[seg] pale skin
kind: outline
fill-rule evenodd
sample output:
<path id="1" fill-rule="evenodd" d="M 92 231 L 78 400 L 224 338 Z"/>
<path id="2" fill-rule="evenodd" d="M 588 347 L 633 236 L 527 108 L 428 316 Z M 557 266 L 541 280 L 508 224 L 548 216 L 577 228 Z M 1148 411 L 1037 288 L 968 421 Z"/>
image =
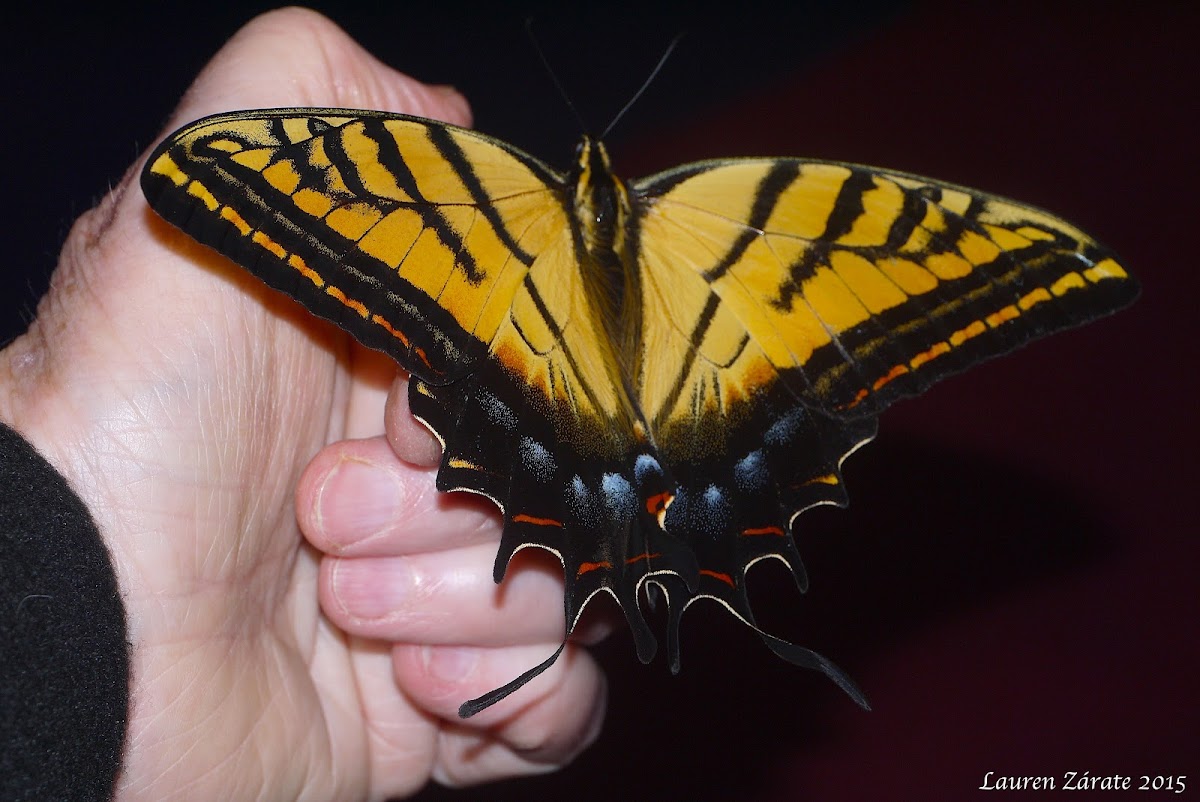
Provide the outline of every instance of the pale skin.
<path id="1" fill-rule="evenodd" d="M 0 418 L 23 434 L 64 475 L 92 511 L 115 565 L 129 621 L 132 662 L 130 719 L 117 799 L 382 799 L 414 793 L 431 780 L 459 786 L 559 768 L 595 739 L 604 714 L 604 679 L 585 649 L 571 645 L 556 665 L 517 694 L 465 722 L 456 717 L 458 704 L 503 684 L 551 654 L 564 635 L 560 564 L 521 552 L 499 589 L 491 578 L 501 519 L 487 501 L 433 489 L 438 443 L 408 414 L 406 386 L 389 360 L 367 350 L 154 216 L 137 187 L 138 162 L 109 196 L 75 224 L 30 331 L 0 352 Z M 202 72 L 168 123 L 168 130 L 211 112 L 274 106 L 330 106 L 384 109 L 470 124 L 467 103 L 450 89 L 424 86 L 376 61 L 327 20 L 292 8 L 266 15 L 244 27 Z"/>

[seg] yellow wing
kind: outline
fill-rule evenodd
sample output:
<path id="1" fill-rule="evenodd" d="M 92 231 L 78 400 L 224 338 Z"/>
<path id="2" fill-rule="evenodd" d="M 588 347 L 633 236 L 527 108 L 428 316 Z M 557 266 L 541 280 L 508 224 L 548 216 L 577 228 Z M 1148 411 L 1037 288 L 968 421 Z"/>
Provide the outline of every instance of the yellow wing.
<path id="1" fill-rule="evenodd" d="M 594 337 L 593 313 L 580 286 L 560 175 L 535 160 L 483 135 L 422 119 L 364 111 L 281 109 L 219 115 L 195 122 L 172 135 L 151 158 L 145 174 L 146 195 L 162 216 L 241 262 L 263 278 L 374 347 L 384 350 L 425 383 L 442 384 L 467 374 L 483 353 L 489 352 L 531 387 L 584 416 L 610 418 L 622 414 L 607 343 Z"/>
<path id="2" fill-rule="evenodd" d="M 788 159 L 746 159 L 691 164 L 633 184 L 633 194 L 641 203 L 639 259 L 643 273 L 647 346 L 642 353 L 640 401 L 662 447 L 685 460 L 710 448 L 712 427 L 701 422 L 728 420 L 758 392 L 780 381 L 809 408 L 841 418 L 875 414 L 897 397 L 917 393 L 937 379 L 1034 338 L 1106 314 L 1132 300 L 1138 288 L 1112 254 L 1074 226 L 1045 212 L 994 196 L 910 175 L 846 164 Z"/>

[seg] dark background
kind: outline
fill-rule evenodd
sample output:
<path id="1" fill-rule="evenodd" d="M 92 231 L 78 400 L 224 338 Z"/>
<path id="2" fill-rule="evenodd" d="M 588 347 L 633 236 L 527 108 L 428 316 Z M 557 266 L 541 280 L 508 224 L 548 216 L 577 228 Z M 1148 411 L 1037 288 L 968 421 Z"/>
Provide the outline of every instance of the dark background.
<path id="1" fill-rule="evenodd" d="M 521 27 L 527 14 L 580 112 L 598 131 L 628 99 L 676 32 L 688 34 L 654 85 L 608 139 L 619 171 L 635 176 L 698 158 L 741 155 L 800 155 L 879 164 L 988 189 L 1055 210 L 1115 248 L 1143 284 L 1143 298 L 1125 313 L 981 367 L 885 414 L 879 440 L 846 463 L 851 510 L 815 510 L 798 519 L 798 536 L 813 584 L 805 598 L 774 565 L 757 568 L 752 581 L 756 610 L 766 628 L 827 654 L 857 678 L 876 709 L 864 714 L 822 677 L 785 665 L 715 605 L 696 605 L 685 619 L 683 674 L 672 678 L 661 660 L 643 668 L 623 632 L 598 649 L 611 677 L 611 713 L 600 743 L 562 773 L 464 792 L 427 789 L 427 799 L 952 799 L 976 795 L 985 774 L 1052 774 L 1188 775 L 1190 795 L 1200 788 L 1197 490 L 1197 242 L 1200 195 L 1196 127 L 1200 15 L 1181 4 L 1033 3 L 936 3 L 593 5 L 567 14 L 550 2 L 483 6 L 450 0 L 366 10 L 344 4 L 318 5 L 382 59 L 420 78 L 457 85 L 474 104 L 477 127 L 563 166 L 580 131 L 547 79 Z M 196 3 L 188 14 L 66 13 L 47 6 L 8 23 L 3 51 L 6 245 L 0 338 L 20 333 L 44 288 L 67 229 L 146 148 L 192 75 L 260 4 Z M 1165 797 L 1129 790 L 1118 798 Z"/>

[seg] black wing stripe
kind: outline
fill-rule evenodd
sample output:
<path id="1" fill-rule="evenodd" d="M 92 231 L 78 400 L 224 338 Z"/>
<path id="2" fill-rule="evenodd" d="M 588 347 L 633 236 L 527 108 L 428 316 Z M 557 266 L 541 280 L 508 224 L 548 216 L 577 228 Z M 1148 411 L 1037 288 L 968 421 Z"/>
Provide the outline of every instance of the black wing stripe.
<path id="1" fill-rule="evenodd" d="M 513 236 L 496 207 L 487 194 L 474 168 L 448 130 L 436 127 L 429 127 L 428 132 L 430 140 L 438 151 L 453 168 L 477 206 L 502 242 L 526 268 L 533 264 L 534 256 L 523 249 Z"/>
<path id="2" fill-rule="evenodd" d="M 364 134 L 375 142 L 378 149 L 376 158 L 388 171 L 401 189 L 413 198 L 414 203 L 405 205 L 418 213 L 425 228 L 431 229 L 446 248 L 455 255 L 456 264 L 472 284 L 479 284 L 486 278 L 479 270 L 473 256 L 452 224 L 442 212 L 440 206 L 429 201 L 423 196 L 415 179 L 407 165 L 397 142 L 380 119 L 366 119 L 362 121 Z M 349 161 L 342 144 L 342 136 L 330 137 L 326 149 L 332 161 L 339 162 L 333 152 L 340 152 Z M 362 197 L 373 198 L 357 176 L 357 166 L 350 168 L 355 175 L 355 185 L 350 188 Z M 348 182 L 348 176 L 344 175 L 343 180 Z"/>
<path id="3" fill-rule="evenodd" d="M 852 171 L 849 177 L 840 188 L 832 209 L 826 220 L 825 229 L 819 239 L 830 242 L 834 242 L 851 231 L 855 223 L 864 213 L 863 197 L 866 192 L 876 188 L 874 177 L 869 171 Z"/>
<path id="4" fill-rule="evenodd" d="M 772 166 L 763 178 L 755 192 L 750 216 L 743 231 L 731 245 L 725 256 L 715 265 L 704 273 L 703 277 L 707 282 L 712 283 L 718 280 L 741 259 L 748 247 L 758 238 L 762 236 L 764 228 L 784 192 L 790 187 L 799 174 L 799 163 L 792 161 L 780 161 Z"/>
<path id="5" fill-rule="evenodd" d="M 688 379 L 699 354 L 700 347 L 715 318 L 720 302 L 719 298 L 715 293 L 711 293 L 689 337 L 689 348 L 683 363 L 680 367 L 670 391 L 665 397 L 660 409 L 660 416 L 666 416 L 674 408 L 687 384 Z"/>
<path id="6" fill-rule="evenodd" d="M 526 274 L 523 282 L 523 286 L 554 339 L 563 353 L 569 367 L 576 376 L 584 375 L 576 356 L 567 344 L 562 330 L 547 306 L 530 274 Z M 596 396 L 593 389 L 584 381 L 577 384 L 594 408 L 601 410 L 604 406 Z"/>

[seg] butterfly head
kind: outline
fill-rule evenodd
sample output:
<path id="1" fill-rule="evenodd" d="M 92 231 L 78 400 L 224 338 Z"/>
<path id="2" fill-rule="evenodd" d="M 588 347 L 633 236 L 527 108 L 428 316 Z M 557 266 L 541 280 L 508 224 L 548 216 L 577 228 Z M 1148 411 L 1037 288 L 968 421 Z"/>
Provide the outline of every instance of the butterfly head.
<path id="1" fill-rule="evenodd" d="M 588 251 L 598 257 L 605 251 L 611 252 L 624 220 L 628 218 L 629 202 L 624 183 L 613 173 L 607 151 L 602 142 L 586 135 L 577 146 L 575 163 L 570 175 L 569 185 L 573 191 L 573 201 L 576 213 Z"/>
<path id="2" fill-rule="evenodd" d="M 590 186 L 599 178 L 612 175 L 611 165 L 607 150 L 601 141 L 585 134 L 576 146 L 571 177 L 576 190 L 576 195 L 587 191 Z"/>

